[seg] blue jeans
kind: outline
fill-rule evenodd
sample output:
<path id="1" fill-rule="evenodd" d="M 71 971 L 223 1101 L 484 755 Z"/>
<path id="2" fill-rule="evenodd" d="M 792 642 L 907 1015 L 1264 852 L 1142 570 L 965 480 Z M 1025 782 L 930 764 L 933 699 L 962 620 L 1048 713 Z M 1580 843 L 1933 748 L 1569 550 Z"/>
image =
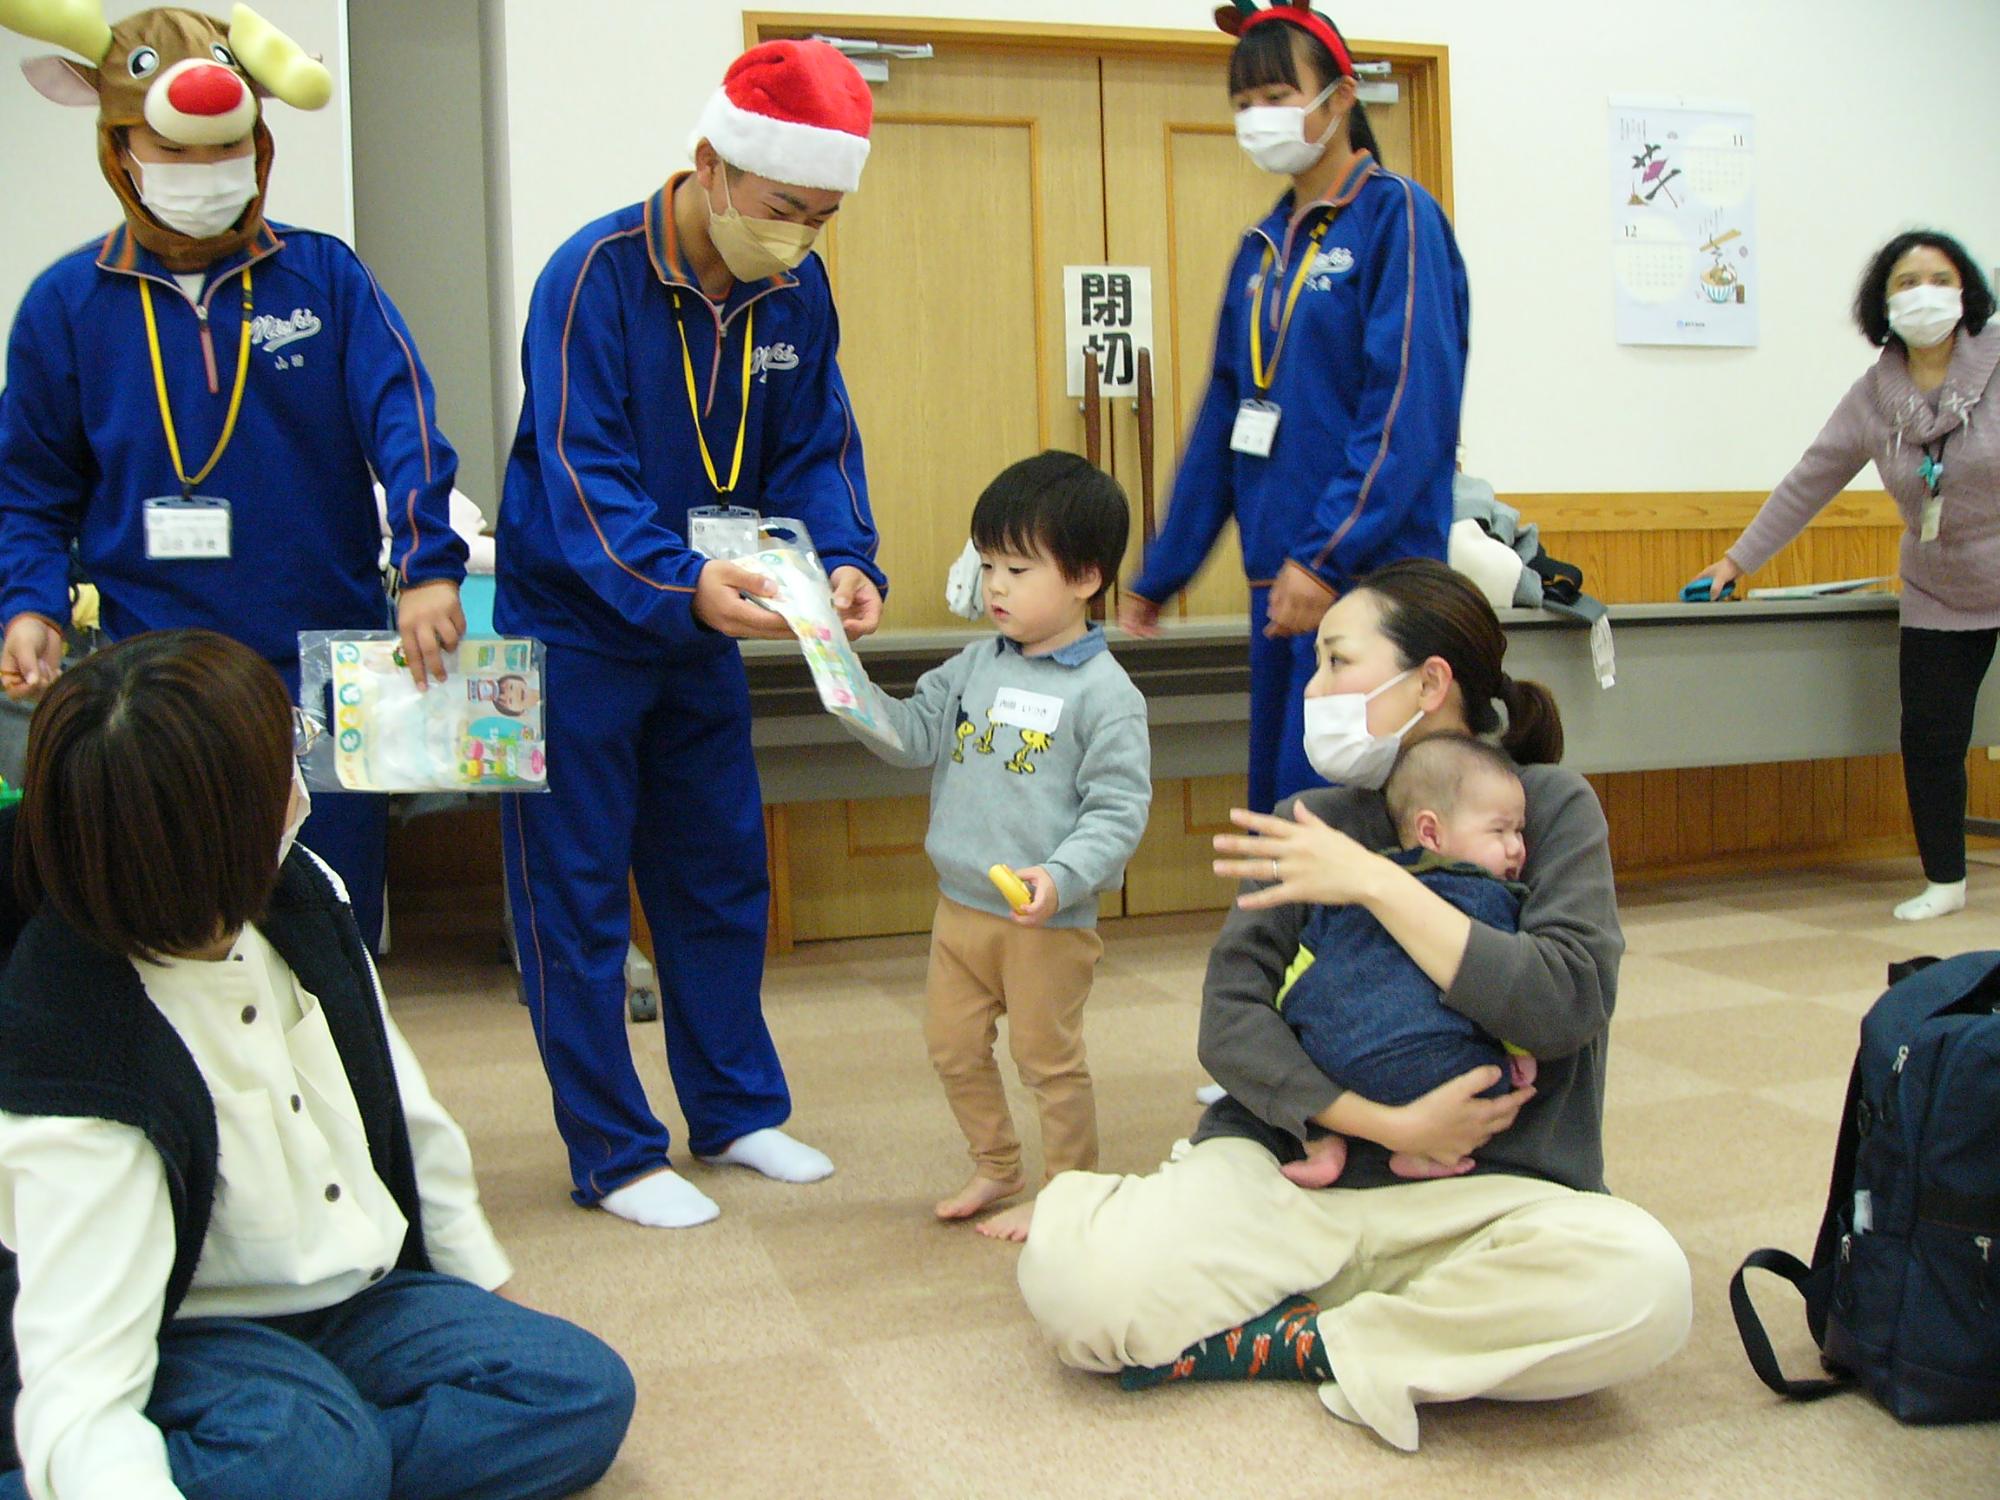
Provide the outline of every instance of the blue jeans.
<path id="1" fill-rule="evenodd" d="M 174 1321 L 164 1334 L 147 1417 L 164 1433 L 174 1483 L 189 1500 L 268 1500 L 293 1495 L 328 1500 L 539 1500 L 571 1495 L 600 1478 L 618 1452 L 634 1408 L 634 1381 L 621 1358 L 593 1335 L 565 1321 L 509 1303 L 462 1280 L 441 1274 L 399 1271 L 333 1309 L 272 1319 L 200 1318 Z M 0 1475 L 0 1500 L 26 1500 L 22 1475 Z"/>

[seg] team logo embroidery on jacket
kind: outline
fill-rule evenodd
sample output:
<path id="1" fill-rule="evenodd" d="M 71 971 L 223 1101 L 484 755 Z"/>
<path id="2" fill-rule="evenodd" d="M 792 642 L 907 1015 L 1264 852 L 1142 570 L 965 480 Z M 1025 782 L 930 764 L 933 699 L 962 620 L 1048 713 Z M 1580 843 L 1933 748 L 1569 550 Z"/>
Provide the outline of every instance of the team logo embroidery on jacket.
<path id="1" fill-rule="evenodd" d="M 769 373 L 794 370 L 800 365 L 800 358 L 794 345 L 780 342 L 765 346 L 759 346 L 753 351 L 752 364 L 760 384 L 767 383 Z"/>
<path id="2" fill-rule="evenodd" d="M 1326 291 L 1332 288 L 1334 278 L 1348 273 L 1355 264 L 1353 252 L 1343 245 L 1317 251 L 1305 285 L 1311 291 Z M 1253 298 L 1259 293 L 1264 281 L 1264 273 L 1254 271 L 1246 284 L 1246 295 Z"/>
<path id="3" fill-rule="evenodd" d="M 1320 251 L 1317 255 L 1308 279 L 1308 286 L 1315 291 L 1331 290 L 1334 277 L 1346 274 L 1354 266 L 1354 257 L 1351 250 L 1342 245 Z"/>
<path id="4" fill-rule="evenodd" d="M 276 368 L 301 367 L 305 361 L 302 354 L 294 353 L 287 357 L 277 352 L 288 346 L 316 336 L 324 326 L 318 315 L 309 309 L 295 308 L 288 317 L 265 314 L 253 318 L 251 329 L 251 344 L 274 356 Z"/>

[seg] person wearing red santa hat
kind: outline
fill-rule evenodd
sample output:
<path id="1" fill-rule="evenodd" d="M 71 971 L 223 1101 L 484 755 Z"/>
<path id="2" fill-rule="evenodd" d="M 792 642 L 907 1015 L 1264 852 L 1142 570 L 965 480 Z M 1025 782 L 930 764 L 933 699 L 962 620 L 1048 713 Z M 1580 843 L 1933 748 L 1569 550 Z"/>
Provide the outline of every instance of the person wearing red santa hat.
<path id="1" fill-rule="evenodd" d="M 760 792 L 751 750 L 748 685 L 735 639 L 789 636 L 786 622 L 747 597 L 775 592 L 761 576 L 690 549 L 688 511 L 729 504 L 803 519 L 831 578 L 836 606 L 851 639 L 878 627 L 884 587 L 854 416 L 836 360 L 839 332 L 826 272 L 811 246 L 862 176 L 873 104 L 855 67 L 826 43 L 781 40 L 753 48 L 733 63 L 694 130 L 694 166 L 650 197 L 585 226 L 557 251 L 536 283 L 523 344 L 524 402 L 498 520 L 496 625 L 547 643 L 549 793 L 510 798 L 502 813 L 506 871 L 525 993 L 570 1162 L 574 1200 L 652 1227 L 686 1227 L 715 1217 L 716 1204 L 670 1165 L 668 1132 L 646 1100 L 624 1027 L 629 868 L 656 944 L 667 1060 L 695 1156 L 807 1183 L 832 1173 L 825 1155 L 784 1133 L 790 1093 L 760 1006 L 769 896 Z"/>

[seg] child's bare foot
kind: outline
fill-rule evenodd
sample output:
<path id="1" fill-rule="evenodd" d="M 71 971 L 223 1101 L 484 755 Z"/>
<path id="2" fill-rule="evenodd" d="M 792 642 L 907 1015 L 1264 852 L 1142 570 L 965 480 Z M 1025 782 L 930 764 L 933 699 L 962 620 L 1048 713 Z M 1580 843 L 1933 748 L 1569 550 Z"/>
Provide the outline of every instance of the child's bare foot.
<path id="1" fill-rule="evenodd" d="M 1298 1186 L 1310 1189 L 1327 1187 L 1336 1182 L 1344 1170 L 1348 1153 L 1348 1143 L 1343 1136 L 1331 1134 L 1310 1140 L 1306 1145 L 1307 1155 L 1304 1160 L 1285 1164 L 1281 1168 L 1282 1175 Z"/>
<path id="2" fill-rule="evenodd" d="M 984 1220 L 975 1226 L 977 1233 L 989 1238 L 1024 1243 L 1029 1234 L 1035 1205 L 1030 1202 L 1014 1206 Z"/>
<path id="3" fill-rule="evenodd" d="M 1518 1054 L 1509 1054 L 1508 1061 L 1511 1088 L 1516 1090 L 1534 1085 L 1538 1069 L 1537 1061 L 1532 1055 Z"/>
<path id="4" fill-rule="evenodd" d="M 976 1173 L 958 1193 L 937 1203 L 934 1210 L 937 1218 L 946 1221 L 958 1221 L 973 1217 L 987 1207 L 1024 1190 L 1025 1179 L 1018 1177 L 1003 1181 Z"/>
<path id="5" fill-rule="evenodd" d="M 1405 1179 L 1427 1180 L 1460 1176 L 1472 1170 L 1475 1164 L 1471 1158 L 1466 1158 L 1455 1166 L 1442 1164 L 1424 1156 L 1401 1152 L 1391 1154 L 1389 1165 L 1392 1174 Z"/>

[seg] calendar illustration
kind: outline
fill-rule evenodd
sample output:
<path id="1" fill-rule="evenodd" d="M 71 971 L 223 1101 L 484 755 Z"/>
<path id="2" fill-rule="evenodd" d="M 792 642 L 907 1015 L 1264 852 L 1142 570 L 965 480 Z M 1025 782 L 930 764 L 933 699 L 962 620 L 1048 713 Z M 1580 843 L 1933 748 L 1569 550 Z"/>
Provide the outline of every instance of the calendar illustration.
<path id="1" fill-rule="evenodd" d="M 1609 156 L 1617 343 L 1748 348 L 1758 342 L 1753 118 L 1749 110 L 1676 98 L 1618 97 L 1610 102 Z"/>

